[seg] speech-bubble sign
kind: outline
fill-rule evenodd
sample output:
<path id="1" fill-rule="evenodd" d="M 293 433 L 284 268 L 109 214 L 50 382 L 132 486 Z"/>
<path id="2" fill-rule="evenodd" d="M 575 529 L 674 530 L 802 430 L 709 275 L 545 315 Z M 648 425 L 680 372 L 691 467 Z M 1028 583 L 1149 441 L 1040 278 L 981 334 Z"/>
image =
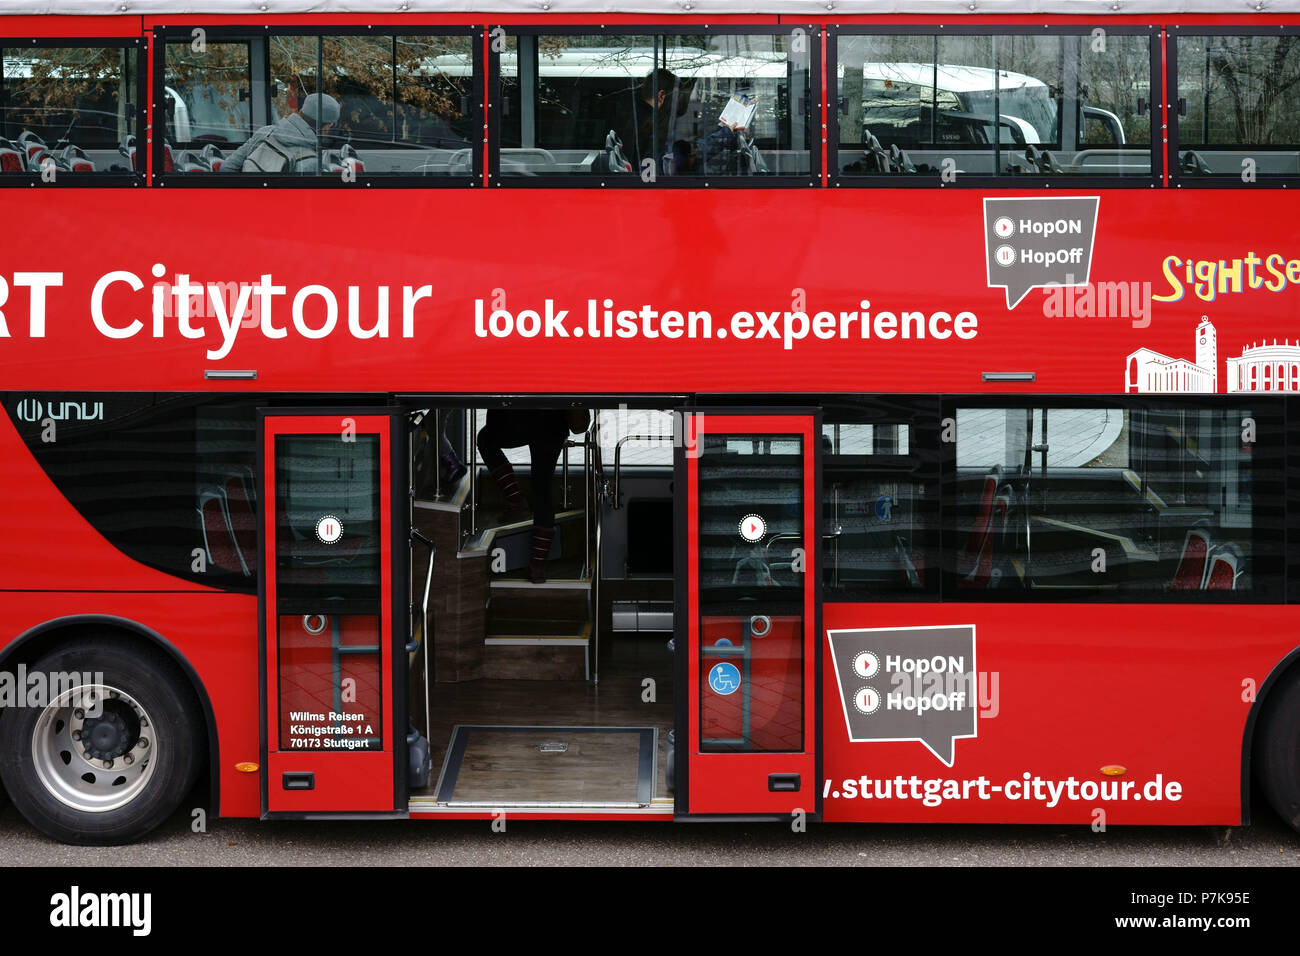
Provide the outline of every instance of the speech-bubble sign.
<path id="1" fill-rule="evenodd" d="M 1013 309 L 1033 288 L 1086 285 L 1089 279 L 1099 197 L 984 198 L 984 230 L 989 288 L 1005 287 L 1008 308 Z"/>
<path id="2" fill-rule="evenodd" d="M 953 765 L 955 739 L 976 737 L 977 677 L 974 624 L 828 630 L 833 667 L 838 681 L 850 742 L 920 741 L 948 767 Z"/>

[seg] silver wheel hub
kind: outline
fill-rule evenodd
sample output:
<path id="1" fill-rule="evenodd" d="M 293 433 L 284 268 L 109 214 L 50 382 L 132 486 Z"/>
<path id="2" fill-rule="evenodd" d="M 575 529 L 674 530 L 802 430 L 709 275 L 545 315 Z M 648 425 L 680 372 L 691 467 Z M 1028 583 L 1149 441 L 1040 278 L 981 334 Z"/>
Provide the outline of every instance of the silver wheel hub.
<path id="1" fill-rule="evenodd" d="M 136 699 L 116 688 L 104 685 L 83 685 L 66 691 L 40 714 L 32 738 L 32 756 L 37 775 L 49 793 L 63 804 L 83 812 L 106 812 L 118 809 L 137 797 L 152 778 L 158 741 L 153 721 Z"/>

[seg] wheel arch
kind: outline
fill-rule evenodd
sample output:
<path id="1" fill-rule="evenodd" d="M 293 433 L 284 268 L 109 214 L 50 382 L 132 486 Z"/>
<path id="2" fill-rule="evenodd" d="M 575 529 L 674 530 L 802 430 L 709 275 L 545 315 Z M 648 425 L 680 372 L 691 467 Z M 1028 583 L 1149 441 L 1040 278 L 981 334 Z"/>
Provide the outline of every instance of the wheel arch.
<path id="1" fill-rule="evenodd" d="M 208 694 L 194 667 L 179 649 L 160 633 L 136 621 L 108 614 L 80 614 L 51 619 L 31 628 L 19 635 L 0 652 L 0 668 L 7 668 L 21 663 L 29 665 L 64 643 L 89 631 L 113 631 L 132 642 L 161 650 L 167 658 L 185 676 L 189 687 L 199 705 L 206 735 L 209 781 L 209 809 L 216 817 L 220 812 L 219 742 L 214 711 Z"/>
<path id="2" fill-rule="evenodd" d="M 1256 727 L 1262 714 L 1268 709 L 1270 694 L 1279 682 L 1293 670 L 1300 670 L 1300 646 L 1296 646 L 1271 669 L 1259 687 L 1248 713 L 1243 733 L 1241 764 L 1241 822 L 1243 826 L 1250 824 L 1251 790 Z"/>

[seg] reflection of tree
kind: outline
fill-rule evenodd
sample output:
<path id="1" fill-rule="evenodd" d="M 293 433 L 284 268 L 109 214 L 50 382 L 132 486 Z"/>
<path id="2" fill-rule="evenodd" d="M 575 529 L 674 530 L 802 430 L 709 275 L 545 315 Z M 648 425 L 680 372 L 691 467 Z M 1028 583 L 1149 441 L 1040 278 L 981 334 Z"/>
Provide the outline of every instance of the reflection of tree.
<path id="1" fill-rule="evenodd" d="M 343 109 L 337 129 L 342 134 L 386 141 L 420 141 L 426 134 L 445 139 L 449 124 L 464 125 L 462 98 L 471 91 L 472 44 L 470 36 L 280 36 L 269 37 L 272 120 L 296 110 L 308 94 L 320 91 L 339 99 Z M 167 45 L 168 82 L 188 95 L 201 88 L 227 119 L 227 127 L 238 128 L 247 122 L 241 114 L 241 101 L 247 98 L 250 84 L 249 40 L 210 41 L 200 53 L 187 41 Z"/>
<path id="2" fill-rule="evenodd" d="M 1212 141 L 1227 141 L 1244 144 L 1270 144 L 1293 143 L 1297 140 L 1297 106 L 1292 90 L 1300 81 L 1300 59 L 1294 55 L 1298 49 L 1295 36 L 1209 37 L 1207 97 L 1211 101 Z"/>
<path id="3" fill-rule="evenodd" d="M 191 108 L 195 108 L 200 96 L 207 100 L 207 104 L 221 115 L 223 122 L 205 122 L 199 125 L 216 129 L 236 130 L 247 127 L 247 114 L 241 112 L 241 102 L 246 97 L 250 82 L 248 41 L 208 42 L 200 52 L 196 52 L 189 41 L 168 44 L 166 50 L 167 84 L 178 90 Z"/>
<path id="4" fill-rule="evenodd" d="M 423 114 L 434 114 L 449 123 L 464 119 L 461 98 L 470 92 L 472 53 L 470 36 L 329 36 L 325 37 L 273 37 L 270 63 L 273 78 L 287 84 L 295 104 L 310 92 L 326 92 L 345 104 L 342 125 L 386 138 L 406 138 L 402 126 L 425 118 Z M 318 82 L 318 66 L 323 73 Z"/>
<path id="5" fill-rule="evenodd" d="M 1088 104 L 1111 111 L 1119 117 L 1127 142 L 1131 144 L 1150 143 L 1152 99 L 1149 38 L 1142 36 L 1112 36 L 1107 38 L 1104 52 L 1090 53 L 1090 39 L 1081 37 L 1081 68 L 1080 73 L 1081 97 Z M 1138 113 L 1138 99 L 1146 100 L 1144 112 Z"/>
<path id="6" fill-rule="evenodd" d="M 6 126 L 12 129 L 33 127 L 69 129 L 83 119 L 83 113 L 93 114 L 89 125 L 99 130 L 110 129 L 110 137 L 123 132 L 127 122 L 122 105 L 132 98 L 125 89 L 124 51 L 119 48 L 76 47 L 72 48 L 39 48 L 21 51 L 10 48 L 4 49 L 5 75 L 3 82 Z"/>

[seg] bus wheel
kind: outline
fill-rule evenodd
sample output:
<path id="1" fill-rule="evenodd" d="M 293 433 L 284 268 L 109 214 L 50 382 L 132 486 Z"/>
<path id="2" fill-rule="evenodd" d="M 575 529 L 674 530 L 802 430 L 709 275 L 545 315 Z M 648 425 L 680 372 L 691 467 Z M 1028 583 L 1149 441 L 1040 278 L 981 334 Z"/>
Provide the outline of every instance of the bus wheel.
<path id="1" fill-rule="evenodd" d="M 1290 826 L 1300 831 L 1300 668 L 1293 668 L 1270 697 L 1259 725 L 1255 758 L 1262 789 L 1269 803 Z"/>
<path id="2" fill-rule="evenodd" d="M 84 845 L 113 845 L 134 841 L 153 829 L 174 811 L 197 779 L 201 745 L 194 703 L 183 678 L 159 654 L 80 642 L 47 654 L 28 670 L 28 696 L 43 674 L 49 691 L 45 700 L 30 700 L 5 711 L 0 722 L 0 775 L 14 803 L 33 826 L 61 842 Z"/>

